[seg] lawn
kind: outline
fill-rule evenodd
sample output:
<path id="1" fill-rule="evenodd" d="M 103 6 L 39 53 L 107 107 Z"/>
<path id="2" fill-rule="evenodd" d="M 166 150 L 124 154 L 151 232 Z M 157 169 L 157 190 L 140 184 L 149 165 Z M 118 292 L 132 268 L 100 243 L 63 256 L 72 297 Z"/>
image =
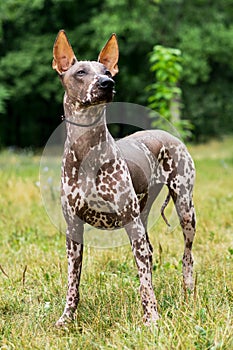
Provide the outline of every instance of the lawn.
<path id="1" fill-rule="evenodd" d="M 67 330 L 58 330 L 53 326 L 63 310 L 66 290 L 66 268 L 65 235 L 59 232 L 51 223 L 42 204 L 38 182 L 40 156 L 27 152 L 16 153 L 11 150 L 2 151 L 0 155 L 0 262 L 0 348 L 22 350 L 33 349 L 125 349 L 200 350 L 233 349 L 233 177 L 233 138 L 229 137 L 219 141 L 214 141 L 207 144 L 188 147 L 196 163 L 197 175 L 194 197 L 198 221 L 198 227 L 193 251 L 195 262 L 196 294 L 186 298 L 182 290 L 181 258 L 183 251 L 183 238 L 179 226 L 169 232 L 163 220 L 159 219 L 150 230 L 150 235 L 154 248 L 153 284 L 158 301 L 161 318 L 157 329 L 144 327 L 141 321 L 142 311 L 138 293 L 139 281 L 129 244 L 111 249 L 101 249 L 85 246 L 83 272 L 81 280 L 81 298 L 75 322 Z M 166 212 L 169 217 L 170 206 Z"/>

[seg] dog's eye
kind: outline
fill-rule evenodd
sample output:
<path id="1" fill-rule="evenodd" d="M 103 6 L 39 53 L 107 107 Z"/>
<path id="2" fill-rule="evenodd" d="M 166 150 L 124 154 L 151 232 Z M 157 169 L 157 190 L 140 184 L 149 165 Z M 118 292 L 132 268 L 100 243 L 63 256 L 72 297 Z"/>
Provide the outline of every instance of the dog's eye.
<path id="1" fill-rule="evenodd" d="M 86 72 L 84 70 L 80 70 L 76 72 L 77 77 L 78 76 L 82 76 L 86 74 Z"/>
<path id="2" fill-rule="evenodd" d="M 106 75 L 110 77 L 112 77 L 111 73 L 108 69 L 107 71 L 106 69 L 105 74 Z"/>

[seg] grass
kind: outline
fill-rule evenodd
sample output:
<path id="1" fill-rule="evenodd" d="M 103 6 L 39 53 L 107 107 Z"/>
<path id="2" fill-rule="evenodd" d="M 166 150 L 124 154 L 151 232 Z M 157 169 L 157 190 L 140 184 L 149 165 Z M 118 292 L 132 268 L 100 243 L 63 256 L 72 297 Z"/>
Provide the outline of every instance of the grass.
<path id="1" fill-rule="evenodd" d="M 65 303 L 66 283 L 66 267 L 65 236 L 59 233 L 50 222 L 42 204 L 38 184 L 38 170 L 40 157 L 27 152 L 18 154 L 7 150 L 0 154 L 0 252 L 0 349 L 36 349 L 136 349 L 229 350 L 233 349 L 233 220 L 233 138 L 227 138 L 220 142 L 216 141 L 203 145 L 190 147 L 190 151 L 196 161 L 197 175 L 194 199 L 196 205 L 198 220 L 198 228 L 193 251 L 195 260 L 195 274 L 197 278 L 197 290 L 195 299 L 190 295 L 188 303 L 182 290 L 181 260 L 183 248 L 182 231 L 177 227 L 172 232 L 168 232 L 163 220 L 159 219 L 149 233 L 154 247 L 154 265 L 153 282 L 158 301 L 161 318 L 158 329 L 149 329 L 141 324 L 142 311 L 138 293 L 139 281 L 129 245 L 111 249 L 97 249 L 85 246 L 83 269 L 80 292 L 81 297 L 76 320 L 67 330 L 56 330 L 54 324 L 62 312 Z"/>

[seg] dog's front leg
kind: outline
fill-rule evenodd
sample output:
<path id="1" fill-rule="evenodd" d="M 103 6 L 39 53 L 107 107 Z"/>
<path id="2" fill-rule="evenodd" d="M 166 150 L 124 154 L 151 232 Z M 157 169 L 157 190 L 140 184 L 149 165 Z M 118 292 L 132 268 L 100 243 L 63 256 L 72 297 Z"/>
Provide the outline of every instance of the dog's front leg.
<path id="1" fill-rule="evenodd" d="M 140 218 L 137 218 L 136 220 L 127 225 L 126 230 L 130 239 L 132 249 L 136 264 L 138 268 L 138 272 L 140 281 L 140 293 L 144 314 L 143 320 L 146 325 L 148 325 L 152 323 L 156 323 L 159 318 L 157 307 L 157 302 L 154 293 L 152 282 L 152 253 L 151 246 L 147 238 L 147 234 L 143 225 Z"/>
<path id="2" fill-rule="evenodd" d="M 57 322 L 55 326 L 62 327 L 68 323 L 73 320 L 74 314 L 77 308 L 79 300 L 79 285 L 80 281 L 82 264 L 83 246 L 82 239 L 77 241 L 71 238 L 69 232 L 66 237 L 66 244 L 68 263 L 68 287 L 66 299 L 66 303 L 64 311 L 62 315 Z"/>

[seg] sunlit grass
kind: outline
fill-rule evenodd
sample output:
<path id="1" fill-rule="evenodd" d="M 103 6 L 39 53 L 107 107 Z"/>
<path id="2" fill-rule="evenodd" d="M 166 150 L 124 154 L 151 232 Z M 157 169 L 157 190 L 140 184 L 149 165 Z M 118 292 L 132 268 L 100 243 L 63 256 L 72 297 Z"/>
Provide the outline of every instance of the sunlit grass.
<path id="1" fill-rule="evenodd" d="M 76 320 L 68 330 L 58 330 L 53 327 L 64 307 L 66 288 L 66 267 L 65 236 L 59 233 L 50 222 L 43 208 L 38 183 L 38 177 L 40 157 L 28 152 L 18 154 L 7 150 L 0 154 L 0 236 L 1 240 L 0 271 L 0 349 L 163 349 L 202 350 L 233 349 L 233 281 L 232 277 L 233 265 L 233 188 L 232 184 L 233 172 L 233 139 L 229 138 L 220 142 L 214 141 L 208 144 L 190 147 L 190 151 L 196 161 L 197 175 L 194 198 L 197 210 L 198 228 L 193 251 L 195 260 L 195 276 L 197 276 L 197 289 L 195 298 L 191 297 L 188 303 L 184 295 L 182 286 L 181 259 L 183 251 L 183 240 L 181 230 L 177 226 L 172 232 L 168 232 L 163 220 L 159 219 L 149 233 L 154 247 L 154 263 L 153 280 L 161 317 L 158 329 L 148 329 L 141 324 L 142 311 L 138 293 L 139 281 L 129 245 L 112 249 L 103 250 L 85 247 L 83 269 L 80 291 L 81 297 Z M 169 217 L 170 206 L 166 212 Z"/>

